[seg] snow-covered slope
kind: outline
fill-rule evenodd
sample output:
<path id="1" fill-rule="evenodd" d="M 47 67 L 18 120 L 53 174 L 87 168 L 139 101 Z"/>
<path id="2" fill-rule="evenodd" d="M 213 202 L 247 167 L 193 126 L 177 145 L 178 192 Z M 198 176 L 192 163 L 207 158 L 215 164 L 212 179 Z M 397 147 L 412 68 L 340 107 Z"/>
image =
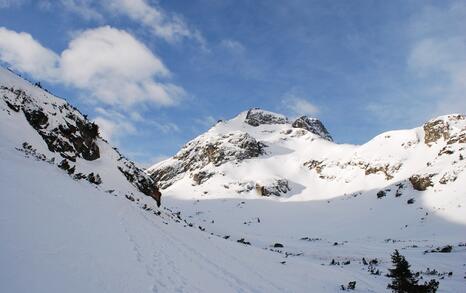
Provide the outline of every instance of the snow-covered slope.
<path id="1" fill-rule="evenodd" d="M 13 146 L 18 151 L 29 157 L 46 162 L 61 169 L 74 179 L 87 181 L 99 189 L 111 193 L 117 192 L 118 194 L 132 199 L 141 192 L 160 202 L 160 194 L 152 179 L 99 136 L 97 125 L 90 121 L 75 108 L 63 100 L 45 91 L 37 85 L 33 85 L 8 70 L 0 68 L 0 131 L 2 138 L 0 145 L 0 150 L 7 150 Z"/>
<path id="2" fill-rule="evenodd" d="M 154 166 L 148 170 L 164 193 L 165 204 L 196 225 L 201 225 L 205 231 L 235 240 L 243 238 L 253 246 L 273 250 L 276 242 L 283 244 L 278 250 L 287 255 L 296 255 L 311 262 L 330 263 L 332 259 L 352 262 L 369 253 L 387 265 L 388 255 L 396 248 L 401 249 L 423 267 L 450 269 L 461 278 L 465 275 L 464 269 L 466 229 L 466 120 L 464 115 L 455 114 L 436 118 L 415 129 L 391 131 L 379 135 L 364 145 L 335 144 L 322 123 L 315 119 L 304 117 L 292 122 L 282 115 L 256 109 L 251 109 L 228 121 L 219 122 L 207 132 L 189 142 L 173 157 Z M 461 259 L 443 255 L 435 259 L 424 251 L 450 244 Z M 447 278 L 440 287 L 446 288 L 454 283 L 453 278 Z M 303 121 L 314 122 L 310 128 Z M 250 124 L 251 112 L 256 119 Z"/>
<path id="3" fill-rule="evenodd" d="M 327 273 L 329 269 L 303 262 L 292 268 L 283 267 L 283 255 L 249 247 L 208 234 L 195 227 L 191 227 L 167 209 L 157 207 L 157 188 L 148 176 L 98 136 L 96 126 L 69 104 L 6 70 L 0 68 L 0 292 L 239 292 L 297 292 L 313 287 L 325 292 L 331 292 L 338 288 L 338 282 L 348 282 L 346 274 L 336 272 L 338 281 Z M 302 273 L 296 274 L 298 268 Z"/>
<path id="4" fill-rule="evenodd" d="M 399 166 L 391 179 L 391 168 L 379 168 L 349 164 L 345 168 L 334 162 L 357 158 L 375 165 L 375 149 L 386 144 L 385 137 L 360 147 L 336 145 L 323 125 L 316 120 L 304 118 L 293 124 L 285 116 L 255 110 L 218 125 L 182 150 L 177 157 L 160 164 L 167 172 L 151 173 L 165 187 L 162 207 L 156 207 L 160 197 L 154 181 L 100 137 L 96 126 L 69 104 L 5 70 L 0 69 L 0 292 L 337 292 L 351 281 L 356 281 L 356 290 L 363 292 L 383 292 L 390 280 L 384 275 L 390 265 L 389 254 L 398 248 L 425 280 L 432 278 L 440 279 L 440 292 L 464 292 L 465 241 L 463 161 L 450 159 L 462 152 L 464 122 L 461 118 L 447 117 L 429 124 L 426 137 L 422 129 L 415 130 L 420 142 L 407 144 L 406 151 L 388 147 L 392 152 L 381 152 L 380 159 L 397 158 L 416 167 L 420 175 L 453 170 L 452 176 L 434 175 L 430 178 L 434 185 L 423 192 L 414 191 L 406 179 L 413 175 Z M 354 183 L 336 182 L 333 188 L 328 177 L 331 171 L 353 177 Z M 429 252 L 447 246 L 452 245 L 450 253 Z M 430 181 L 413 178 L 413 182 L 420 188 Z M 342 187 L 359 190 L 345 195 L 338 192 Z M 431 154 L 429 166 L 415 161 L 424 159 Z M 423 149 L 424 137 L 429 146 L 418 153 L 409 147 Z M 378 197 L 380 186 L 386 195 Z M 434 157 L 431 150 L 443 153 Z M 448 136 L 444 131 L 448 121 Z M 452 148 L 443 150 L 445 143 Z M 404 183 L 403 189 L 395 184 Z M 414 203 L 406 204 L 413 197 Z"/>
<path id="5" fill-rule="evenodd" d="M 329 268 L 301 261 L 290 267 L 282 266 L 283 257 L 279 254 L 245 246 L 212 236 L 197 229 L 182 226 L 163 214 L 156 216 L 153 210 L 145 209 L 123 197 L 110 195 L 83 181 L 76 181 L 52 165 L 26 158 L 19 152 L 7 148 L 3 145 L 0 155 L 0 292 L 26 293 L 81 292 L 127 292 L 299 292 L 311 288 L 324 292 L 332 292 L 338 289 L 339 283 L 347 283 L 352 277 L 337 270 L 330 273 Z"/>
<path id="6" fill-rule="evenodd" d="M 326 199 L 347 195 L 357 196 L 358 192 L 372 190 L 375 194 L 386 189 L 391 190 L 378 194 L 380 198 L 392 195 L 412 194 L 414 196 L 421 191 L 451 194 L 461 190 L 465 183 L 466 153 L 466 116 L 457 114 L 439 117 L 431 120 L 421 127 L 409 130 L 390 131 L 379 135 L 364 145 L 344 145 L 335 143 L 321 122 L 315 118 L 301 117 L 291 124 L 285 116 L 257 109 L 253 109 L 239 115 L 231 120 L 218 123 L 206 133 L 189 142 L 175 156 L 148 169 L 159 186 L 172 194 L 185 194 L 187 189 L 192 189 L 190 196 L 209 198 L 240 197 L 258 198 L 258 196 L 277 195 L 271 199 L 287 202 Z M 251 112 L 256 114 L 254 123 L 250 123 Z"/>

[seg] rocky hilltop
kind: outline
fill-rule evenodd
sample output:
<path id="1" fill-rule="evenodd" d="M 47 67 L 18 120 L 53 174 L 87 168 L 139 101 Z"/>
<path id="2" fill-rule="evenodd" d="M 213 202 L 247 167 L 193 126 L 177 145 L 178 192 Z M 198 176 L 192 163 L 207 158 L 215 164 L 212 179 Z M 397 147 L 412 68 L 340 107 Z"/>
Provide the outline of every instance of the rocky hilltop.
<path id="1" fill-rule="evenodd" d="M 3 139 L 11 139 L 16 146 L 17 150 L 29 157 L 56 165 L 74 179 L 87 181 L 97 187 L 112 193 L 119 193 L 134 201 L 140 192 L 154 199 L 159 206 L 161 195 L 153 180 L 143 171 L 100 137 L 98 126 L 90 120 L 72 105 L 42 89 L 39 84 L 34 85 L 5 69 L 0 68 L 0 110 L 2 117 L 2 131 Z M 24 132 L 28 127 L 35 132 L 28 135 Z M 7 135 L 15 133 L 14 138 Z M 128 182 L 128 186 L 121 182 Z"/>
<path id="2" fill-rule="evenodd" d="M 303 116 L 293 121 L 283 115 L 255 108 L 247 111 L 228 121 L 220 121 L 207 132 L 187 143 L 175 156 L 152 167 L 148 171 L 160 188 L 174 191 L 196 185 L 197 195 L 207 197 L 211 194 L 226 196 L 245 194 L 252 196 L 281 196 L 301 198 L 325 198 L 343 194 L 356 194 L 361 190 L 373 189 L 382 197 L 388 193 L 401 194 L 407 189 L 422 191 L 429 189 L 442 189 L 455 182 L 459 176 L 463 176 L 466 164 L 465 156 L 466 140 L 466 119 L 464 115 L 456 114 L 437 117 L 414 129 L 387 132 L 379 135 L 364 145 L 345 145 L 335 143 L 323 123 L 315 118 Z"/>

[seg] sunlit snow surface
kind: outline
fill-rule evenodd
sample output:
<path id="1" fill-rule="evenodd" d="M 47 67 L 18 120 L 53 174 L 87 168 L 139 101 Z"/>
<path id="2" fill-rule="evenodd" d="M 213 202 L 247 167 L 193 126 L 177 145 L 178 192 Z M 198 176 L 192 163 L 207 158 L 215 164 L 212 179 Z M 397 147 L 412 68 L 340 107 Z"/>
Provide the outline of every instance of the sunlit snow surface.
<path id="1" fill-rule="evenodd" d="M 325 141 L 317 141 L 309 148 L 304 148 L 305 136 L 302 142 L 292 140 L 272 146 L 272 140 L 280 141 L 280 134 L 270 134 L 268 154 L 265 165 L 257 158 L 236 166 L 223 165 L 229 177 L 224 180 L 242 180 L 245 174 L 255 181 L 268 181 L 272 176 L 292 175 L 296 192 L 282 198 L 266 198 L 251 194 L 228 194 L 218 186 L 225 182 L 215 177 L 199 186 L 193 186 L 188 176 L 164 193 L 163 208 L 157 209 L 155 203 L 137 191 L 118 173 L 103 174 L 103 186 L 97 187 L 85 181 L 75 181 L 56 165 L 38 160 L 17 150 L 26 141 L 48 157 L 53 157 L 36 131 L 29 125 L 21 112 L 14 113 L 0 100 L 0 292 L 340 292 L 340 286 L 356 280 L 358 292 L 383 292 L 390 281 L 385 275 L 390 264 L 389 255 L 397 247 L 416 271 L 434 269 L 441 273 L 454 272 L 440 281 L 440 292 L 465 292 L 466 247 L 458 245 L 466 241 L 465 210 L 465 178 L 462 172 L 454 183 L 430 189 L 422 193 L 407 188 L 402 196 L 396 198 L 392 193 L 379 200 L 375 194 L 386 182 L 381 174 L 369 179 L 359 179 L 343 192 L 337 192 L 346 185 L 338 181 L 332 190 L 316 180 L 311 182 L 316 190 L 311 193 L 302 170 L 291 163 L 305 155 L 327 157 L 336 160 L 355 153 L 367 159 L 374 155 L 371 150 L 388 145 L 381 136 L 363 146 L 337 146 Z M 113 172 L 116 163 L 112 148 L 101 142 L 102 158 L 92 162 L 78 162 L 83 169 Z M 21 87 L 32 95 L 50 97 L 42 91 L 19 79 L 7 71 L 0 70 L 0 82 L 10 87 Z M 433 154 L 429 152 L 433 147 L 399 154 L 387 146 L 383 159 L 393 156 L 415 166 L 417 160 Z M 371 275 L 362 261 L 363 256 L 367 260 L 378 258 L 381 275 Z M 422 253 L 427 250 L 449 244 L 454 245 L 451 253 Z M 421 134 L 419 129 L 396 132 L 410 139 Z M 105 192 L 109 185 L 122 190 L 119 196 Z M 132 192 L 139 201 L 129 201 L 122 194 Z M 359 178 L 356 169 L 344 174 L 349 178 Z M 417 199 L 411 206 L 405 203 L 411 196 Z M 181 211 L 180 220 L 169 211 Z M 435 166 L 448 168 L 449 161 Z M 283 244 L 283 248 L 272 248 L 275 243 Z M 252 245 L 239 244 L 241 238 Z M 341 265 L 329 265 L 333 259 Z M 354 198 L 352 192 L 363 191 Z M 146 203 L 151 210 L 142 209 Z"/>

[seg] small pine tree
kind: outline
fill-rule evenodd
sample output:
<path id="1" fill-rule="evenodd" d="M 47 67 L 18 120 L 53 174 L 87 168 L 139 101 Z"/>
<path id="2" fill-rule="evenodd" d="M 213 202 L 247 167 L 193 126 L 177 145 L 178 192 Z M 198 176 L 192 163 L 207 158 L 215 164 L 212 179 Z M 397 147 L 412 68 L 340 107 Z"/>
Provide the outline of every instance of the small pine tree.
<path id="1" fill-rule="evenodd" d="M 392 290 L 393 292 L 402 293 L 434 293 L 438 290 L 439 282 L 433 279 L 428 282 L 426 282 L 422 285 L 418 285 L 418 279 L 413 274 L 410 270 L 410 266 L 407 260 L 396 250 L 391 256 L 394 267 L 395 268 L 389 269 L 389 273 L 387 276 L 393 278 L 392 283 L 388 284 L 387 288 Z"/>
<path id="2" fill-rule="evenodd" d="M 397 292 L 404 293 L 411 292 L 411 290 L 418 282 L 410 270 L 410 266 L 405 257 L 400 254 L 396 249 L 391 257 L 394 268 L 390 269 L 389 270 L 388 278 L 389 276 L 393 279 L 391 284 L 389 284 L 387 288 L 392 289 L 393 292 Z"/>

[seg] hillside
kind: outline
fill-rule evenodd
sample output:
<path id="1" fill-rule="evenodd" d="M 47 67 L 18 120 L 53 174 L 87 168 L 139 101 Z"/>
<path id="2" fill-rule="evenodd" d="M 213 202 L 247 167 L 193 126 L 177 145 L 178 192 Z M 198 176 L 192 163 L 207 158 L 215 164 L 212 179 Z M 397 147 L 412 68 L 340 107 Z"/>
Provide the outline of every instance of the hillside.
<path id="1" fill-rule="evenodd" d="M 189 142 L 173 157 L 147 169 L 163 192 L 165 204 L 208 232 L 233 240 L 244 239 L 253 246 L 278 251 L 286 255 L 327 264 L 333 261 L 352 262 L 344 269 L 361 269 L 360 259 L 368 254 L 381 260 L 384 267 L 388 265 L 390 252 L 397 248 L 416 260 L 416 265 L 423 269 L 452 270 L 460 279 L 465 275 L 464 262 L 447 254 L 423 253 L 437 248 L 452 245 L 456 254 L 465 256 L 464 244 L 466 232 L 466 174 L 466 120 L 464 115 L 455 114 L 435 118 L 415 129 L 391 131 L 379 135 L 364 145 L 337 144 L 319 120 L 305 117 L 292 121 L 282 115 L 258 109 L 251 109 L 228 121 L 220 121 L 208 131 Z M 455 283 L 454 278 L 448 278 L 441 287 Z"/>
<path id="2" fill-rule="evenodd" d="M 425 280 L 440 279 L 440 292 L 458 292 L 464 288 L 466 245 L 464 177 L 464 118 L 460 115 L 451 115 L 432 120 L 424 128 L 386 133 L 363 146 L 338 145 L 319 120 L 303 117 L 293 122 L 282 115 L 256 110 L 243 113 L 229 121 L 220 122 L 208 132 L 191 142 L 174 157 L 149 169 L 150 176 L 99 136 L 98 126 L 64 100 L 4 69 L 0 71 L 0 292 L 335 292 L 352 281 L 356 281 L 356 290 L 363 292 L 382 292 L 390 280 L 384 275 L 390 265 L 389 256 L 398 248 Z"/>

